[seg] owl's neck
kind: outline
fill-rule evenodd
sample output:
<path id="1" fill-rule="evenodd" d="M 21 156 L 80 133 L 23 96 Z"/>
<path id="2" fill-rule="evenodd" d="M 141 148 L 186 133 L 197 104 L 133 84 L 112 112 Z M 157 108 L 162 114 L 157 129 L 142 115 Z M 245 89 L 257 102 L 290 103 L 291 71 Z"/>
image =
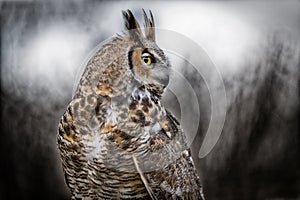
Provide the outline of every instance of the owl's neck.
<path id="1" fill-rule="evenodd" d="M 127 58 L 127 54 L 123 53 L 128 47 L 128 43 L 124 42 L 124 38 L 118 37 L 114 37 L 112 40 L 102 45 L 100 49 L 96 53 L 89 61 L 86 66 L 83 73 L 78 85 L 73 98 L 80 98 L 91 94 L 96 96 L 100 94 L 101 95 L 116 95 L 116 91 L 124 90 L 124 86 L 118 84 L 126 83 L 126 69 L 122 66 L 126 66 Z M 108 94 L 112 92 L 115 94 Z"/>
<path id="2" fill-rule="evenodd" d="M 159 98 L 161 98 L 162 95 L 164 91 L 164 87 L 160 85 L 148 84 L 145 85 L 145 86 L 150 93 L 155 96 Z"/>

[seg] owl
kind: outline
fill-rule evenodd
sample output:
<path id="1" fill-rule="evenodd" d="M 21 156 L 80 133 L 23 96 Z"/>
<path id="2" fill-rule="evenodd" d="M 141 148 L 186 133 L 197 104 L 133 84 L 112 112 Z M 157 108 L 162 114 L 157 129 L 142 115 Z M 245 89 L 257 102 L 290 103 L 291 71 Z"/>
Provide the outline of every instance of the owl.
<path id="1" fill-rule="evenodd" d="M 186 137 L 177 120 L 169 111 L 165 109 L 160 100 L 163 93 L 169 81 L 170 71 L 170 64 L 163 50 L 159 48 L 155 42 L 155 26 L 152 13 L 148 14 L 143 10 L 144 18 L 144 28 L 141 28 L 138 22 L 130 10 L 123 11 L 126 30 L 122 34 L 118 34 L 103 45 L 92 57 L 87 64 L 80 80 L 73 98 L 62 117 L 58 128 L 57 143 L 60 153 L 66 183 L 72 193 L 72 199 L 204 199 L 200 180 L 195 168 Z"/>

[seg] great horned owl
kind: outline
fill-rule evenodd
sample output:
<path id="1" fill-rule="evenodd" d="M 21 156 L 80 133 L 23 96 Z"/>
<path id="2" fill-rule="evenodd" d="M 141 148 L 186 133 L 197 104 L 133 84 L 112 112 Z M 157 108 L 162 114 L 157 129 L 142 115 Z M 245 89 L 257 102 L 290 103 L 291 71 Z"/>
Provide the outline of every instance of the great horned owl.
<path id="1" fill-rule="evenodd" d="M 169 81 L 170 64 L 164 53 L 155 42 L 155 30 L 154 21 L 151 11 L 149 18 L 144 9 L 145 29 L 141 28 L 131 11 L 123 11 L 126 30 L 122 35 L 118 35 L 101 47 L 89 61 L 81 78 L 72 101 L 68 106 L 60 121 L 57 141 L 60 152 L 66 182 L 72 193 L 72 199 L 203 199 L 202 189 L 199 178 L 196 172 L 186 138 L 177 120 L 163 106 L 160 101 L 161 96 Z"/>

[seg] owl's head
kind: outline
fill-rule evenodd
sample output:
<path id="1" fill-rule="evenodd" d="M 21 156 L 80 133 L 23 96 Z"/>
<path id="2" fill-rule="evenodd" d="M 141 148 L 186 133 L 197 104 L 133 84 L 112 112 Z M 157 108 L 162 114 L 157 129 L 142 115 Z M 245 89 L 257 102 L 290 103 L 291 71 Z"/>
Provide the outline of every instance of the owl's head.
<path id="1" fill-rule="evenodd" d="M 163 51 L 159 48 L 155 42 L 155 26 L 153 16 L 150 10 L 150 19 L 143 9 L 144 17 L 144 29 L 141 28 L 138 22 L 130 10 L 126 10 L 128 11 L 123 11 L 123 15 L 128 38 L 131 42 L 128 53 L 128 61 L 129 67 L 134 77 L 139 83 L 143 85 L 151 91 L 153 91 L 158 94 L 162 93 L 164 88 L 168 85 L 169 81 L 169 77 L 170 69 L 169 62 Z"/>

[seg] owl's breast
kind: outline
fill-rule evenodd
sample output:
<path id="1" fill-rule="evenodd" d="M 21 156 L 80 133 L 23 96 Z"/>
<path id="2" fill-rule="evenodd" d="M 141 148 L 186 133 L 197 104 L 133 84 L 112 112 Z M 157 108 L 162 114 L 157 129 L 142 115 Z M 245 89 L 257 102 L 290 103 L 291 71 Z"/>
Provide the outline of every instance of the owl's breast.
<path id="1" fill-rule="evenodd" d="M 140 87 L 134 91 L 128 100 L 128 106 L 129 114 L 131 121 L 143 127 L 146 126 L 150 126 L 160 121 L 166 116 L 166 112 L 164 108 L 161 104 L 157 96 L 154 95 L 148 91 L 145 87 L 142 86 Z"/>
<path id="2" fill-rule="evenodd" d="M 89 138 L 84 139 L 86 142 L 87 158 L 91 160 L 95 159 L 104 164 L 109 166 L 120 167 L 124 163 L 126 167 L 130 167 L 128 163 L 132 163 L 131 153 L 145 153 L 150 150 L 151 137 L 161 131 L 163 122 L 167 114 L 164 108 L 157 97 L 152 95 L 144 86 L 137 88 L 129 95 L 116 98 L 111 98 L 109 102 L 103 111 L 105 111 L 105 113 L 101 119 L 99 129 L 91 132 Z"/>

